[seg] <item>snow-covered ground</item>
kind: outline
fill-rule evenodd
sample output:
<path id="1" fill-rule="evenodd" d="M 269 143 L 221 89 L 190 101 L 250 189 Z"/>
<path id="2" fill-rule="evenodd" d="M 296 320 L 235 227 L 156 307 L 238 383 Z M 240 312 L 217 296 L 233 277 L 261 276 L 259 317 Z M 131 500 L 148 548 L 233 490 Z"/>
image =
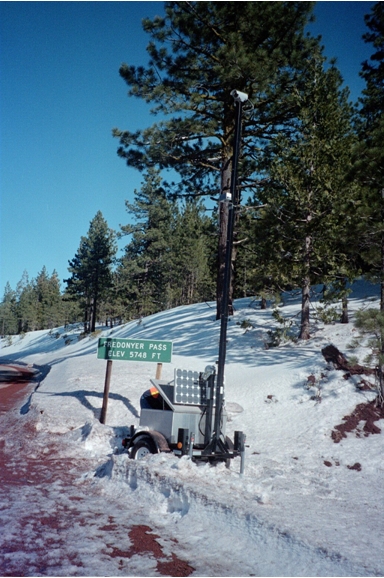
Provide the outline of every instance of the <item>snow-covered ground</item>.
<path id="1" fill-rule="evenodd" d="M 352 324 L 314 324 L 311 341 L 265 349 L 267 330 L 274 326 L 271 309 L 261 310 L 250 298 L 236 301 L 236 314 L 229 324 L 225 381 L 225 396 L 229 419 L 227 435 L 241 429 L 247 436 L 245 474 L 239 474 L 239 458 L 234 459 L 231 467 L 202 465 L 167 454 L 154 455 L 143 461 L 130 461 L 121 448 L 121 441 L 131 424 L 138 425 L 141 395 L 155 376 L 156 364 L 139 362 L 113 362 L 106 426 L 99 423 L 105 376 L 106 362 L 96 358 L 97 338 L 77 339 L 81 328 L 40 331 L 14 338 L 11 346 L 2 340 L 1 358 L 32 364 L 43 369 L 44 378 L 21 410 L 19 420 L 33 424 L 37 445 L 54 438 L 67 458 L 83 458 L 89 469 L 78 476 L 72 490 L 74 499 L 82 484 L 89 484 L 89 497 L 81 502 L 85 517 L 99 516 L 98 524 L 67 528 L 66 540 L 82 559 L 82 573 L 70 565 L 52 565 L 39 575 L 159 575 L 152 561 L 135 556 L 114 567 L 100 554 L 98 529 L 113 518 L 116 524 L 110 540 L 128 548 L 127 526 L 146 523 L 160 536 L 171 538 L 164 546 L 196 568 L 191 576 L 325 576 L 384 575 L 384 534 L 383 433 L 365 436 L 361 427 L 336 444 L 331 437 L 332 430 L 359 404 L 375 399 L 375 391 L 363 391 L 356 387 L 362 376 L 349 377 L 326 363 L 320 349 L 331 343 L 348 356 L 348 346 L 356 332 Z M 162 378 L 172 380 L 175 367 L 200 371 L 217 360 L 220 323 L 215 320 L 214 303 L 203 303 L 156 314 L 143 320 L 103 331 L 100 335 L 173 341 L 172 363 L 163 365 Z M 350 300 L 350 310 L 378 305 L 378 288 L 358 281 Z M 57 481 L 50 487 L 47 505 L 42 506 L 32 485 L 24 500 L 50 510 L 66 493 Z M 16 489 L 12 507 L 1 505 L 0 510 L 8 512 L 2 525 L 16 536 L 21 507 Z M 299 299 L 288 295 L 280 313 L 292 316 L 299 312 Z M 362 348 L 354 352 L 362 363 L 366 351 Z M 310 374 L 318 381 L 308 388 Z M 28 542 L 28 525 L 24 525 L 25 538 Z M 384 419 L 375 423 L 383 429 Z"/>

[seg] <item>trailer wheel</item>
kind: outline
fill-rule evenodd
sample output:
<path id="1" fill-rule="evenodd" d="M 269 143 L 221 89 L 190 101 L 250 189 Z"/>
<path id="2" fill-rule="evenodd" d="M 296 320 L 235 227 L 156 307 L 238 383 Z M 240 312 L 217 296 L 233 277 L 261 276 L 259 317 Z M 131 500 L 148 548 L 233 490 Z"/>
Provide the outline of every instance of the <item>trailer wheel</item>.
<path id="1" fill-rule="evenodd" d="M 157 453 L 157 450 L 154 443 L 148 438 L 140 438 L 134 444 L 130 452 L 130 456 L 132 459 L 139 460 L 143 459 L 149 455 Z"/>

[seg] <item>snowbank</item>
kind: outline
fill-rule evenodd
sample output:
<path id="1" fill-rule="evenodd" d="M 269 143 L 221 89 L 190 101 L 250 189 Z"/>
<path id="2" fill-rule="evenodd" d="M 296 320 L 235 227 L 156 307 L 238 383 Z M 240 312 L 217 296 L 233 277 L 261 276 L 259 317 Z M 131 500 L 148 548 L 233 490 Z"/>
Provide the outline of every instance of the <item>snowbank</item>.
<path id="1" fill-rule="evenodd" d="M 229 416 L 228 433 L 232 438 L 234 430 L 243 430 L 247 435 L 246 472 L 240 477 L 237 459 L 230 470 L 220 466 L 213 468 L 163 454 L 151 456 L 143 462 L 132 462 L 121 449 L 121 441 L 131 424 L 138 425 L 140 396 L 155 375 L 156 364 L 137 362 L 114 362 L 106 426 L 99 424 L 106 362 L 96 358 L 97 338 L 77 339 L 80 328 L 41 331 L 14 338 L 12 346 L 2 345 L 2 357 L 8 361 L 22 361 L 43 369 L 44 378 L 32 396 L 23 419 L 33 421 L 38 435 L 60 435 L 62 451 L 74 456 L 83 455 L 93 460 L 94 467 L 85 476 L 112 500 L 120 501 L 130 514 L 146 520 L 160 533 L 166 530 L 177 542 L 176 550 L 182 551 L 195 568 L 194 575 L 231 576 L 384 575 L 383 543 L 384 524 L 380 506 L 384 501 L 383 434 L 364 436 L 363 424 L 336 444 L 331 436 L 333 430 L 357 405 L 373 400 L 376 392 L 359 390 L 357 377 L 345 379 L 344 374 L 326 363 L 320 351 L 331 342 L 348 356 L 347 346 L 355 333 L 353 324 L 315 325 L 312 339 L 305 343 L 283 345 L 272 349 L 265 349 L 267 331 L 273 326 L 272 309 L 261 311 L 250 298 L 236 302 L 236 314 L 229 324 L 226 372 L 226 403 Z M 214 320 L 214 303 L 182 307 L 102 332 L 99 336 L 126 337 L 174 341 L 172 363 L 164 364 L 162 377 L 172 379 L 175 366 L 200 371 L 217 360 L 220 323 Z M 351 310 L 379 304 L 375 286 L 357 282 L 350 302 Z M 288 295 L 280 313 L 294 317 L 299 311 L 298 299 Z M 361 347 L 357 352 L 362 362 L 365 352 Z M 383 430 L 384 420 L 378 420 L 375 425 Z M 147 576 L 155 571 L 148 567 Z"/>

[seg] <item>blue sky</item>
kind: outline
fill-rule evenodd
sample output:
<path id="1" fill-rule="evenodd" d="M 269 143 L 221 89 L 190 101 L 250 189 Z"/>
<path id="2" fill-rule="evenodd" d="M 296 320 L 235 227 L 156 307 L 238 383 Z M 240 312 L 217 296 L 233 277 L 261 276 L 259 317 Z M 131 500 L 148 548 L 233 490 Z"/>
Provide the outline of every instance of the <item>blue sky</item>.
<path id="1" fill-rule="evenodd" d="M 146 65 L 148 36 L 142 31 L 141 19 L 163 13 L 163 2 L 0 2 L 0 299 L 8 280 L 14 290 L 25 269 L 33 279 L 45 265 L 50 275 L 55 268 L 61 280 L 68 277 L 68 260 L 73 258 L 78 248 L 81 236 L 87 234 L 91 219 L 101 210 L 110 227 L 116 230 L 129 221 L 123 201 L 133 199 L 134 189 L 139 189 L 142 178 L 138 172 L 128 168 L 116 153 L 118 141 L 110 135 L 113 127 L 131 130 L 148 126 L 153 122 L 144 103 L 127 97 L 127 87 L 118 72 L 121 63 Z M 315 9 L 316 23 L 309 28 L 313 34 L 321 34 L 327 57 L 336 57 L 338 66 L 355 101 L 364 85 L 358 75 L 362 61 L 368 58 L 373 50 L 360 39 L 366 30 L 363 15 L 370 12 L 372 2 L 323 2 L 317 2 Z"/>

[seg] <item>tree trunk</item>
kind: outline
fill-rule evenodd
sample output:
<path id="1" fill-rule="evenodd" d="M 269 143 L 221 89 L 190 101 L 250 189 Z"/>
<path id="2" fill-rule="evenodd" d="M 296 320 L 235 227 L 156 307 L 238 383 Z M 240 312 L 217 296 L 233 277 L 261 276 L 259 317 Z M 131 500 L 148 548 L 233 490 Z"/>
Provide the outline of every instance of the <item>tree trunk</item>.
<path id="1" fill-rule="evenodd" d="M 379 360 L 379 394 L 378 399 L 380 406 L 384 406 L 384 367 L 382 362 L 384 355 L 384 343 L 382 338 L 381 343 L 381 354 Z M 384 310 L 384 232 L 381 235 L 381 263 L 380 280 L 381 278 L 380 287 L 380 310 L 383 314 Z M 381 211 L 382 225 L 384 222 L 384 187 L 381 190 Z"/>
<path id="2" fill-rule="evenodd" d="M 300 332 L 299 339 L 306 340 L 310 339 L 310 280 L 308 276 L 303 279 L 302 292 L 302 296 L 301 319 L 301 327 Z"/>
<path id="3" fill-rule="evenodd" d="M 348 306 L 348 300 L 347 296 L 343 296 L 342 299 L 342 310 L 341 323 L 343 324 L 347 324 L 349 323 Z"/>
<path id="4" fill-rule="evenodd" d="M 91 299 L 91 304 L 90 329 L 90 333 L 91 333 L 95 332 L 96 326 L 97 316 L 98 298 L 98 294 L 97 289 L 96 289 L 92 298 Z"/>
<path id="5" fill-rule="evenodd" d="M 261 300 L 260 309 L 265 310 L 267 309 L 267 301 L 265 297 L 261 297 Z"/>
<path id="6" fill-rule="evenodd" d="M 379 389 L 378 400 L 377 400 L 380 406 L 384 406 L 384 366 L 380 364 L 380 361 L 379 364 L 377 368 L 377 376 L 379 383 Z M 382 351 L 382 356 L 383 354 L 383 349 Z"/>
<path id="7" fill-rule="evenodd" d="M 84 333 L 89 333 L 90 331 L 89 332 L 90 324 L 89 326 L 90 314 L 90 300 L 88 294 L 86 297 L 86 301 L 84 309 L 84 319 L 83 323 L 84 327 Z"/>
<path id="8" fill-rule="evenodd" d="M 92 333 L 95 331 L 96 322 L 95 309 L 95 302 L 93 301 L 91 305 L 90 316 L 90 327 L 89 332 Z"/>
<path id="9" fill-rule="evenodd" d="M 310 279 L 310 258 L 311 246 L 312 240 L 310 235 L 307 235 L 305 240 L 304 257 L 304 268 L 305 272 L 302 283 L 302 295 L 301 318 L 301 325 L 299 339 L 306 340 L 310 339 L 310 286 L 311 288 Z"/>
<path id="10" fill-rule="evenodd" d="M 381 239 L 381 263 L 380 280 L 381 278 L 380 285 L 380 311 L 384 313 L 384 235 L 382 232 Z M 382 206 L 383 224 L 384 222 L 384 200 L 382 200 Z M 382 195 L 383 197 L 384 195 L 384 190 L 383 188 Z"/>
<path id="11" fill-rule="evenodd" d="M 340 321 L 343 324 L 348 324 L 349 322 L 348 306 L 347 287 L 347 278 L 343 277 L 341 281 L 342 287 L 342 313 Z"/>

